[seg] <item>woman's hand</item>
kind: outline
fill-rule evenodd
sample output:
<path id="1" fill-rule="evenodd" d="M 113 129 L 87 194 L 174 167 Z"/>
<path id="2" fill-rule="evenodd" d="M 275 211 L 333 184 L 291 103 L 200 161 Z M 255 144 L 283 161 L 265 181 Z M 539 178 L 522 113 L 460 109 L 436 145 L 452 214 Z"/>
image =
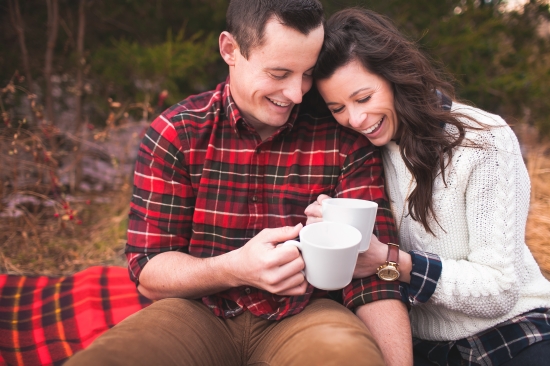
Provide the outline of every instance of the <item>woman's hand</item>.
<path id="1" fill-rule="evenodd" d="M 378 267 L 386 262 L 388 253 L 388 245 L 380 242 L 376 236 L 372 233 L 369 249 L 363 253 L 359 254 L 353 276 L 355 278 L 362 278 L 367 277 L 376 273 Z M 400 273 L 399 281 L 401 282 L 410 283 L 410 275 L 412 268 L 412 262 L 410 254 L 401 250 L 399 253 L 398 269 Z"/>
<path id="2" fill-rule="evenodd" d="M 306 214 L 307 218 L 306 225 L 313 224 L 311 223 L 319 222 L 323 221 L 322 208 L 322 204 L 321 206 L 322 201 L 328 198 L 330 198 L 330 196 L 324 194 L 320 194 L 322 195 L 319 195 L 316 201 L 312 203 L 305 209 L 304 213 Z"/>
<path id="3" fill-rule="evenodd" d="M 380 265 L 384 264 L 387 258 L 388 250 L 387 244 L 380 242 L 376 236 L 372 233 L 369 249 L 364 252 L 359 254 L 354 273 L 353 278 L 362 278 L 367 277 L 371 275 L 376 274 L 377 269 Z"/>

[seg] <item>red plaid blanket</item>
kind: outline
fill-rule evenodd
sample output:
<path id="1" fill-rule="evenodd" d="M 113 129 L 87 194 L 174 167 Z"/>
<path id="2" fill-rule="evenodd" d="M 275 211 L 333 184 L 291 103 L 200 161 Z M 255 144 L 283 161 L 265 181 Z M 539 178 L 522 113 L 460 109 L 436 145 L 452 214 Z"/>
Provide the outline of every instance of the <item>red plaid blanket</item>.
<path id="1" fill-rule="evenodd" d="M 135 285 L 129 278 L 126 268 L 114 267 L 92 267 L 71 276 L 55 278 L 42 276 L 34 277 L 7 275 L 0 275 L 0 365 L 59 365 L 77 351 L 86 347 L 99 335 L 125 318 L 152 303 L 137 292 Z"/>

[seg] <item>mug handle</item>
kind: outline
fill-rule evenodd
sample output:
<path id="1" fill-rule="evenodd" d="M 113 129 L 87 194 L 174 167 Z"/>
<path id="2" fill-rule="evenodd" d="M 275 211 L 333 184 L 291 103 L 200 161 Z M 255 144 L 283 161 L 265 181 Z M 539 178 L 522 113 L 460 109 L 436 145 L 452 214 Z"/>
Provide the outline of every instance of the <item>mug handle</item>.
<path id="1" fill-rule="evenodd" d="M 301 253 L 302 249 L 302 245 L 299 241 L 293 240 L 289 240 L 285 242 L 280 245 L 286 246 L 291 245 L 297 247 L 300 251 Z M 304 276 L 305 278 L 305 272 L 303 269 L 301 272 Z"/>
<path id="2" fill-rule="evenodd" d="M 287 245 L 292 245 L 296 247 L 301 251 L 302 249 L 302 245 L 299 241 L 293 240 L 289 240 L 285 242 L 280 245 L 286 246 Z"/>

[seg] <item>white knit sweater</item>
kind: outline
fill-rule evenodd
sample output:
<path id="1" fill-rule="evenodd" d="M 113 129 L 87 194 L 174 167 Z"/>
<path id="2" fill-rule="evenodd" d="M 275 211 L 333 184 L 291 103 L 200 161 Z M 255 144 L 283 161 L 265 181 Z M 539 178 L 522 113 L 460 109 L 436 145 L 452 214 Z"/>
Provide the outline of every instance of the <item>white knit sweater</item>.
<path id="1" fill-rule="evenodd" d="M 550 282 L 543 277 L 538 266 L 524 241 L 525 227 L 529 207 L 530 187 L 529 177 L 522 158 L 517 138 L 501 117 L 461 104 L 453 103 L 452 111 L 460 112 L 490 126 L 501 126 L 482 131 L 468 131 L 466 137 L 485 147 L 483 149 L 462 147 L 455 149 L 451 164 L 446 171 L 446 187 L 440 176 L 436 179 L 434 187 L 434 207 L 440 227 L 433 220 L 430 225 L 436 236 L 427 233 L 421 224 L 412 220 L 407 214 L 405 200 L 412 178 L 401 157 L 398 146 L 392 142 L 383 148 L 383 157 L 388 190 L 392 204 L 392 210 L 399 229 L 401 249 L 405 251 L 416 250 L 438 254 L 442 260 L 442 272 L 434 294 L 427 303 L 413 306 L 410 314 L 413 336 L 427 340 L 456 340 L 470 336 L 527 311 L 540 307 L 550 307 Z"/>

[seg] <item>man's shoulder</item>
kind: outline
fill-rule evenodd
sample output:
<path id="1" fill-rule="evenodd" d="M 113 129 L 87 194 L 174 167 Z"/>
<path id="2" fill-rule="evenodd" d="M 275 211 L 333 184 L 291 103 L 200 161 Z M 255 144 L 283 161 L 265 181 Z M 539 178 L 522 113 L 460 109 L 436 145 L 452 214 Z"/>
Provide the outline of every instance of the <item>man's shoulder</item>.
<path id="1" fill-rule="evenodd" d="M 203 123 L 214 120 L 223 110 L 222 106 L 223 94 L 225 83 L 220 83 L 215 89 L 192 95 L 173 105 L 167 109 L 161 114 L 162 118 L 173 123 L 188 121 Z"/>

